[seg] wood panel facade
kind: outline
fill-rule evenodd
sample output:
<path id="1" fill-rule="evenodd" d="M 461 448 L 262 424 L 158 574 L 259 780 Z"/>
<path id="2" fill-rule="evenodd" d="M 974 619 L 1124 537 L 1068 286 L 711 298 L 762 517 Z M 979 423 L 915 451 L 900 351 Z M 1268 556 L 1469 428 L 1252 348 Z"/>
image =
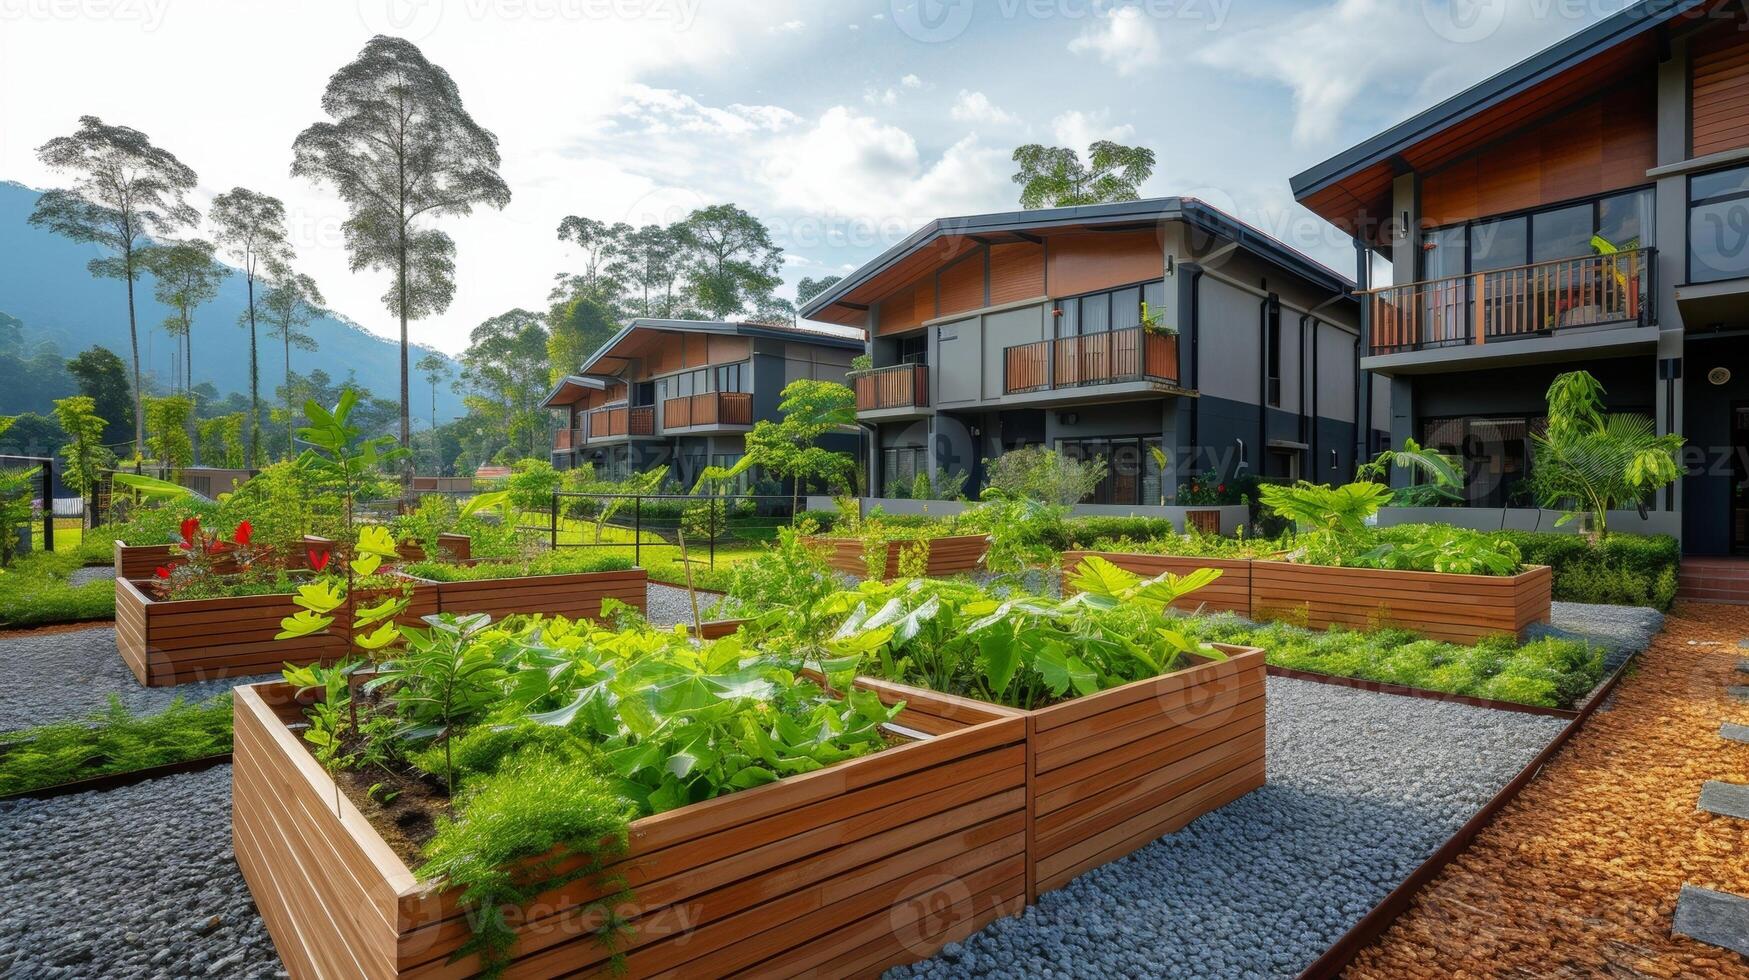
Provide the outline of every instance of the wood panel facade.
<path id="1" fill-rule="evenodd" d="M 898 724 L 936 735 L 801 776 L 638 820 L 631 825 L 627 853 L 606 871 L 622 879 L 634 897 L 618 909 L 632 931 L 619 942 L 624 976 L 863 976 L 922 958 L 1023 907 L 1027 899 L 1026 722 L 1017 712 L 921 694 L 908 702 Z M 478 957 L 452 958 L 472 934 L 465 909 L 450 892 L 421 885 L 287 727 L 302 716 L 286 684 L 263 684 L 237 690 L 233 782 L 233 840 L 238 863 L 288 972 L 294 978 L 466 977 L 480 972 Z M 509 917 L 519 932 L 508 974 L 514 976 L 609 975 L 609 950 L 598 940 L 599 903 L 611 890 L 588 878 L 546 892 Z"/>
<path id="2" fill-rule="evenodd" d="M 1749 146 L 1749 34 L 1739 22 L 1712 28 L 1691 44 L 1691 84 L 1690 115 L 1691 155 L 1697 157 Z"/>
<path id="3" fill-rule="evenodd" d="M 1656 165 L 1656 112 L 1654 79 L 1648 74 L 1637 73 L 1586 102 L 1478 148 L 1455 161 L 1423 175 L 1421 183 L 1421 218 L 1425 226 L 1439 226 L 1647 185 L 1646 171 Z"/>

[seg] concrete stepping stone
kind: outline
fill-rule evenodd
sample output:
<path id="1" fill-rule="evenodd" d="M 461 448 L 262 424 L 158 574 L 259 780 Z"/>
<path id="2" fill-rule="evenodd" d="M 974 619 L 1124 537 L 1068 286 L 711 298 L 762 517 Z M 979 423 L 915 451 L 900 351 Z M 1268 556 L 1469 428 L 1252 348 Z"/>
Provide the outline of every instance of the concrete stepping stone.
<path id="1" fill-rule="evenodd" d="M 1738 661 L 1736 665 L 1736 670 L 1741 673 L 1749 674 L 1749 657 Z"/>
<path id="2" fill-rule="evenodd" d="M 1749 785 L 1738 784 L 1713 780 L 1704 782 L 1698 804 L 1698 809 L 1717 815 L 1749 820 Z"/>
<path id="3" fill-rule="evenodd" d="M 1729 696 L 1737 700 L 1744 701 L 1749 701 L 1749 685 L 1736 685 L 1727 687 L 1726 691 Z"/>
<path id="4" fill-rule="evenodd" d="M 1749 956 L 1749 898 L 1685 884 L 1681 888 L 1673 920 L 1673 933 Z"/>
<path id="5" fill-rule="evenodd" d="M 1727 722 L 1722 724 L 1719 735 L 1724 739 L 1735 742 L 1749 744 L 1749 726 Z"/>

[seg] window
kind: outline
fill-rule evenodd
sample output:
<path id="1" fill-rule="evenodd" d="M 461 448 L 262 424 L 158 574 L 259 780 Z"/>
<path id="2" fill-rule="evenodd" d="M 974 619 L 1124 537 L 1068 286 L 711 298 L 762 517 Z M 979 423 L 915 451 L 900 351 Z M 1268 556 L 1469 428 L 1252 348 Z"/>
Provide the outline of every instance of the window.
<path id="1" fill-rule="evenodd" d="M 883 459 L 884 497 L 909 496 L 917 473 L 928 473 L 926 448 L 921 446 L 902 446 L 883 449 Z"/>
<path id="2" fill-rule="evenodd" d="M 1531 262 L 1543 262 L 1592 254 L 1591 241 L 1594 231 L 1595 217 L 1592 205 L 1586 204 L 1537 213 L 1531 216 Z"/>
<path id="3" fill-rule="evenodd" d="M 1160 437 L 1132 437 L 1100 437 L 1057 440 L 1057 450 L 1065 456 L 1082 461 L 1103 458 L 1106 463 L 1106 473 L 1103 480 L 1083 502 L 1090 503 L 1131 505 L 1160 503 L 1162 475 L 1152 450 L 1164 445 Z"/>
<path id="4" fill-rule="evenodd" d="M 745 362 L 737 362 L 732 364 L 722 365 L 715 368 L 715 390 L 721 392 L 743 392 L 749 390 L 744 386 L 745 378 Z"/>
<path id="5" fill-rule="evenodd" d="M 898 346 L 899 364 L 927 364 L 927 338 L 926 334 L 919 333 L 914 335 L 906 336 L 899 339 Z"/>
<path id="6" fill-rule="evenodd" d="M 1654 246 L 1654 196 L 1651 189 L 1641 189 L 1580 202 L 1426 231 L 1422 234 L 1421 278 L 1431 280 L 1599 254 L 1594 237 L 1621 251 Z"/>
<path id="7" fill-rule="evenodd" d="M 1476 272 L 1493 270 L 1526 264 L 1528 243 L 1526 218 L 1518 217 L 1478 223 L 1471 226 L 1469 243 L 1470 271 Z"/>
<path id="8" fill-rule="evenodd" d="M 1688 279 L 1692 282 L 1712 282 L 1749 275 L 1749 166 L 1692 177 L 1689 186 L 1689 260 Z"/>
<path id="9" fill-rule="evenodd" d="M 1067 337 L 1136 327 L 1142 323 L 1142 306 L 1146 303 L 1152 315 L 1164 315 L 1165 302 L 1165 280 L 1152 280 L 1109 290 L 1056 300 L 1056 336 Z"/>

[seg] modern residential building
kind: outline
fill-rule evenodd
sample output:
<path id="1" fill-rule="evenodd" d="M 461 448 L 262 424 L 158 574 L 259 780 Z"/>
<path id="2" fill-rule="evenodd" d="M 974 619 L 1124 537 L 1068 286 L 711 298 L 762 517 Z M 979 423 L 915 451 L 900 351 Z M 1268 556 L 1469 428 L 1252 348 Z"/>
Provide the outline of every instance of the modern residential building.
<path id="1" fill-rule="evenodd" d="M 824 325 L 795 327 L 743 322 L 637 319 L 628 323 L 548 395 L 542 406 L 566 411 L 566 422 L 556 435 L 552 457 L 555 467 L 569 468 L 588 461 L 603 475 L 617 477 L 667 464 L 674 480 L 689 487 L 706 465 L 729 466 L 744 454 L 744 436 L 759 419 L 777 419 L 782 388 L 798 379 L 844 381 L 852 360 L 864 347 L 862 331 Z M 828 436 L 823 445 L 855 454 L 857 435 Z"/>
<path id="2" fill-rule="evenodd" d="M 1354 236 L 1365 299 L 1363 371 L 1389 380 L 1391 441 L 1410 437 L 1465 457 L 1472 503 L 1490 506 L 1529 504 L 1520 486 L 1530 461 L 1529 436 L 1545 422 L 1544 392 L 1556 373 L 1582 367 L 1603 382 L 1612 408 L 1654 416 L 1658 432 L 1682 432 L 1690 446 L 1687 476 L 1653 502 L 1656 527 L 1680 528 L 1688 553 L 1719 554 L 1749 550 L 1749 353 L 1742 342 L 1749 324 L 1749 38 L 1741 3 L 1651 1 L 1632 6 L 1292 179 L 1296 199 Z M 1388 259 L 1391 285 L 1369 288 L 1370 253 Z"/>
<path id="3" fill-rule="evenodd" d="M 1162 199 L 949 218 L 933 221 L 803 306 L 803 317 L 867 329 L 873 369 L 854 375 L 860 420 L 870 432 L 870 484 L 887 494 L 909 485 L 918 473 L 967 473 L 971 496 L 985 482 L 982 461 L 1021 446 L 1043 444 L 1077 457 L 1106 459 L 1108 475 L 1091 502 L 1124 505 L 1159 504 L 1194 472 L 1339 481 L 1351 476 L 1358 442 L 1358 315 L 1349 280 L 1196 199 Z M 1163 472 L 1153 450 L 1167 456 Z"/>

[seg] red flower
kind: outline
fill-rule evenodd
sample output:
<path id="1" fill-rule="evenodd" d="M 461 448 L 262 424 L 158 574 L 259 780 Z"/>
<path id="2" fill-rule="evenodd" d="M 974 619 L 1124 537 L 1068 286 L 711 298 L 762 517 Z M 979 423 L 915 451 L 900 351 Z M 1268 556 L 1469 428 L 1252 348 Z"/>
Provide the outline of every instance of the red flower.
<path id="1" fill-rule="evenodd" d="M 315 571 L 320 572 L 326 568 L 331 559 L 331 552 L 310 547 L 307 551 L 307 556 L 310 567 Z"/>
<path id="2" fill-rule="evenodd" d="M 1217 485 L 1217 493 L 1225 493 L 1227 490 L 1225 483 Z"/>
<path id="3" fill-rule="evenodd" d="M 236 527 L 233 537 L 233 541 L 237 544 L 245 547 L 249 545 L 252 534 L 252 527 L 249 521 L 244 520 Z"/>
<path id="4" fill-rule="evenodd" d="M 200 527 L 198 518 L 190 517 L 181 522 L 180 528 L 182 544 L 185 549 L 193 549 L 195 538 L 199 531 Z"/>
<path id="5" fill-rule="evenodd" d="M 161 579 L 169 579 L 171 576 L 171 571 L 166 567 L 160 566 L 155 569 L 155 576 Z"/>

